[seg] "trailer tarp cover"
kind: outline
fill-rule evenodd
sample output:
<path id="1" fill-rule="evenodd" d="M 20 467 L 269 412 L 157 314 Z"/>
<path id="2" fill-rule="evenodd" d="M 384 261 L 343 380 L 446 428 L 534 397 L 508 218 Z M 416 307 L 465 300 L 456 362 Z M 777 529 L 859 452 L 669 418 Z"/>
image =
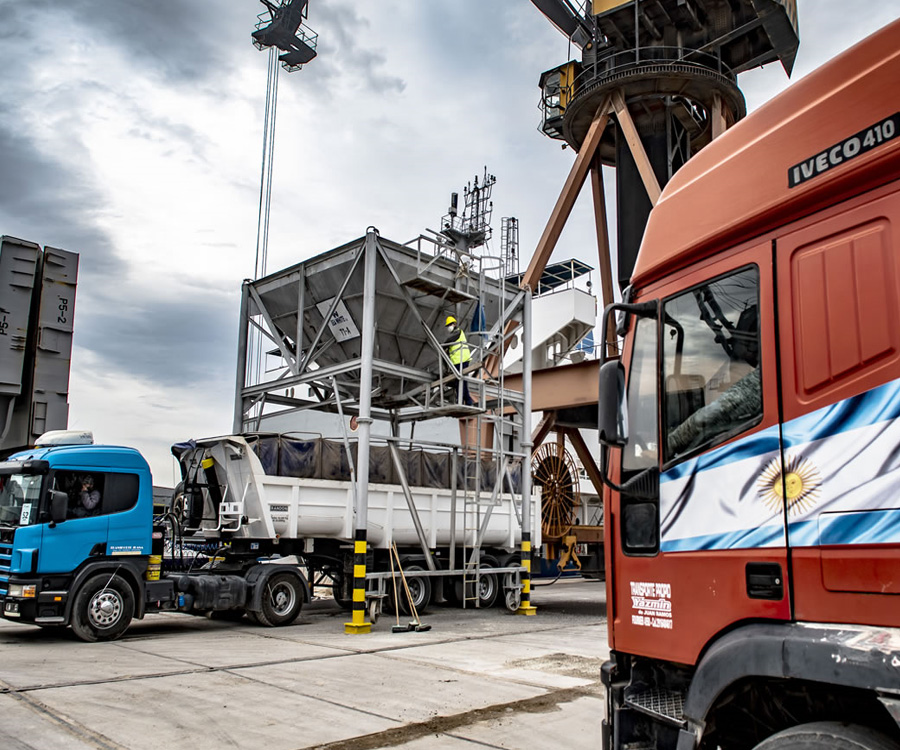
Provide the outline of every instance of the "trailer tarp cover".
<path id="1" fill-rule="evenodd" d="M 357 443 L 350 444 L 350 461 L 343 442 L 321 438 L 299 439 L 285 435 L 249 435 L 245 438 L 258 457 L 266 475 L 300 478 L 347 481 L 351 479 L 350 462 L 357 463 Z M 451 489 L 451 462 L 449 453 L 414 449 L 399 449 L 398 454 L 409 486 L 442 489 Z M 482 491 L 491 491 L 497 480 L 497 468 L 489 458 L 481 461 L 480 479 L 476 477 L 476 459 L 460 456 L 457 465 L 457 487 L 461 490 L 474 491 L 477 483 Z M 370 450 L 369 482 L 382 484 L 399 484 L 400 480 L 388 446 L 372 446 Z M 520 470 L 517 466 L 510 471 L 514 486 L 518 492 Z M 509 492 L 509 486 L 505 483 L 502 491 Z"/>

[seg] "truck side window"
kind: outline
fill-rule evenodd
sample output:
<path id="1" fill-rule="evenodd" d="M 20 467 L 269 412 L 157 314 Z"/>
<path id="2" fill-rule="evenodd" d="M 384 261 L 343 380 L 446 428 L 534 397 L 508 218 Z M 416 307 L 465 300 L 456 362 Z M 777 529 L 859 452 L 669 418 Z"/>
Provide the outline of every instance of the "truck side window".
<path id="1" fill-rule="evenodd" d="M 93 471 L 89 472 L 83 471 L 59 470 L 53 476 L 52 489 L 65 492 L 69 497 L 67 518 L 73 519 L 106 515 L 123 511 L 134 507 L 138 499 L 139 477 L 133 474 Z"/>
<path id="2" fill-rule="evenodd" d="M 106 484 L 106 493 L 104 513 L 114 513 L 128 510 L 136 505 L 138 499 L 139 485 L 139 478 L 137 474 L 119 473 L 110 473 L 105 476 Z"/>
<path id="3" fill-rule="evenodd" d="M 726 440 L 759 422 L 762 417 L 762 393 L 760 372 L 759 291 L 759 271 L 755 265 L 692 289 L 668 300 L 664 304 L 663 327 L 664 380 L 663 389 L 663 419 L 665 434 L 665 461 L 669 462 Z"/>
<path id="4" fill-rule="evenodd" d="M 103 509 L 102 497 L 104 492 L 103 472 L 91 472 L 67 470 L 60 470 L 55 473 L 52 482 L 52 489 L 66 493 L 68 497 L 67 518 L 82 518 L 103 515 Z"/>

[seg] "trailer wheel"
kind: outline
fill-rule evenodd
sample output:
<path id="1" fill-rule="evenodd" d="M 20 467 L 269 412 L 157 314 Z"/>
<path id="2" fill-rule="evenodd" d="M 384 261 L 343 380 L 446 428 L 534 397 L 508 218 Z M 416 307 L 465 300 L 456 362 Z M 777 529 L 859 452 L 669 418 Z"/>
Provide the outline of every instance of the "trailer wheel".
<path id="1" fill-rule="evenodd" d="M 405 564 L 403 568 L 412 601 L 418 614 L 422 616 L 432 602 L 432 586 L 430 578 L 413 576 L 415 572 L 426 570 L 422 566 L 415 564 Z M 397 580 L 400 611 L 405 617 L 413 614 L 401 581 Z"/>
<path id="2" fill-rule="evenodd" d="M 792 727 L 773 735 L 757 745 L 754 750 L 899 750 L 900 745 L 884 734 L 863 726 L 833 722 L 816 722 Z"/>
<path id="3" fill-rule="evenodd" d="M 79 590 L 74 600 L 71 621 L 72 629 L 81 640 L 90 642 L 115 640 L 122 636 L 131 622 L 134 612 L 134 597 L 130 586 L 121 576 L 103 573 L 88 579 Z"/>
<path id="4" fill-rule="evenodd" d="M 479 608 L 491 608 L 496 602 L 500 589 L 500 582 L 497 575 L 491 575 L 484 571 L 499 567 L 499 563 L 493 556 L 483 555 L 480 560 L 481 574 L 478 578 L 477 593 Z M 450 587 L 452 595 L 447 597 L 457 606 L 463 606 L 464 602 L 472 602 L 475 598 L 475 584 L 471 582 L 464 587 L 462 578 L 454 578 Z M 465 576 L 475 576 L 473 570 Z M 470 604 L 466 606 L 474 606 Z"/>
<path id="5" fill-rule="evenodd" d="M 498 576 L 486 573 L 483 571 L 499 567 L 498 561 L 494 558 L 490 556 L 485 556 L 481 558 L 480 566 L 482 571 L 479 576 L 478 593 L 479 602 L 478 604 L 480 608 L 489 608 L 494 606 L 498 597 L 500 586 Z"/>
<path id="6" fill-rule="evenodd" d="M 304 595 L 303 588 L 296 576 L 289 573 L 276 573 L 265 580 L 262 598 L 262 610 L 254 613 L 256 619 L 259 624 L 270 627 L 290 624 L 299 616 L 302 606 Z"/>
<path id="7" fill-rule="evenodd" d="M 507 610 L 511 612 L 516 612 L 519 608 L 521 604 L 521 586 L 516 584 L 516 575 L 513 573 L 505 573 L 503 579 L 503 585 L 504 603 Z M 520 558 L 516 555 L 510 558 L 505 564 L 505 567 L 511 567 L 521 565 Z"/>
<path id="8" fill-rule="evenodd" d="M 331 567 L 324 570 L 325 574 L 331 578 L 332 582 L 332 594 L 335 601 L 341 609 L 348 611 L 352 611 L 352 592 L 346 591 L 346 579 L 343 570 L 337 567 Z"/>

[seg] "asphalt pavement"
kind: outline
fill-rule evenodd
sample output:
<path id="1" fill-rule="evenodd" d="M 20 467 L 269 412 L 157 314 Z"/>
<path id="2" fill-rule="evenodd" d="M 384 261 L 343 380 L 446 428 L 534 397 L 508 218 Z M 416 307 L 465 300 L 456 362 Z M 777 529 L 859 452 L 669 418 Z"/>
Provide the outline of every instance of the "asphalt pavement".
<path id="1" fill-rule="evenodd" d="M 168 747 L 363 750 L 370 748 L 448 749 L 500 748 L 519 750 L 564 746 L 569 750 L 597 748 L 604 703 L 599 669 L 608 654 L 604 583 L 563 579 L 550 586 L 535 586 L 532 600 L 539 610 L 533 618 L 511 614 L 502 609 L 464 610 L 435 605 L 422 618 L 431 631 L 391 633 L 395 618 L 384 614 L 368 635 L 345 635 L 343 625 L 350 618 L 329 599 L 313 600 L 292 626 L 277 628 L 176 614 L 156 614 L 134 623 L 121 641 L 84 644 L 71 633 L 0 621 L 0 746 L 3 750 L 72 748 L 154 750 Z"/>

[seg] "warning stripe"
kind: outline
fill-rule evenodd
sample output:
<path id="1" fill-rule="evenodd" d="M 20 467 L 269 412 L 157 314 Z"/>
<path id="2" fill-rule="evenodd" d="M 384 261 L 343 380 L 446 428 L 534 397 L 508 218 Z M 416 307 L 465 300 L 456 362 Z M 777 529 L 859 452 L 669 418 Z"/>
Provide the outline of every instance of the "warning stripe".
<path id="1" fill-rule="evenodd" d="M 353 572 L 354 576 L 352 598 L 352 624 L 359 627 L 365 623 L 366 602 L 365 598 L 366 586 L 366 573 L 367 529 L 357 529 L 355 533 L 353 563 Z"/>
<path id="2" fill-rule="evenodd" d="M 520 575 L 521 581 L 523 587 L 522 591 L 521 606 L 526 609 L 530 607 L 531 576 L 532 562 L 532 551 L 531 536 L 530 532 L 523 531 L 522 535 L 521 550 L 521 564 L 524 569 Z"/>

